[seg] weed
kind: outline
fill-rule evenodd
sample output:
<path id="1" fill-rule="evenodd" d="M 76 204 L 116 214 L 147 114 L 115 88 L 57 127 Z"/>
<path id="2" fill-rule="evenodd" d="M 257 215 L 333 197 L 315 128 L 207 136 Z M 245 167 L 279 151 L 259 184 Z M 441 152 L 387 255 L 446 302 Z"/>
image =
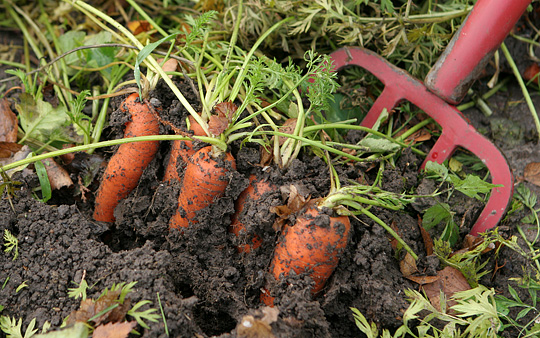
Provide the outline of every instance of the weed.
<path id="1" fill-rule="evenodd" d="M 84 301 L 85 300 L 86 300 L 87 295 L 87 291 L 89 287 L 85 279 L 82 279 L 81 281 L 76 288 L 69 288 L 68 291 L 68 296 L 75 299 L 80 298 Z M 77 285 L 78 284 L 72 281 L 72 283 L 76 284 Z"/>
<path id="2" fill-rule="evenodd" d="M 13 254 L 13 261 L 17 258 L 19 254 L 18 249 L 18 239 L 7 229 L 5 229 L 3 239 L 4 237 L 4 245 L 5 247 L 4 252 Z"/>
<path id="3" fill-rule="evenodd" d="M 35 328 L 36 320 L 35 318 L 31 320 L 26 329 L 23 335 L 22 332 L 22 318 L 17 319 L 6 316 L 0 316 L 0 329 L 6 334 L 7 338 L 29 338 L 33 336 L 39 329 Z"/>
<path id="4" fill-rule="evenodd" d="M 384 338 L 413 337 L 434 338 L 438 337 L 469 338 L 496 338 L 503 326 L 498 315 L 493 289 L 487 289 L 483 285 L 473 289 L 455 293 L 449 300 L 455 301 L 455 305 L 449 306 L 441 296 L 441 310 L 437 310 L 426 297 L 417 291 L 411 290 L 404 290 L 410 304 L 403 316 L 403 325 L 397 329 L 393 336 L 387 329 L 383 330 L 380 337 Z M 356 309 L 352 309 L 356 324 L 360 330 L 370 338 L 379 337 L 379 332 L 373 323 L 369 324 L 365 317 Z M 431 323 L 435 319 L 445 324 L 442 329 L 437 325 Z M 419 316 L 420 311 L 427 311 L 427 315 Z M 418 319 L 419 325 L 413 325 Z"/>
<path id="5" fill-rule="evenodd" d="M 524 303 L 519 296 L 516 290 L 510 285 L 508 285 L 508 290 L 512 299 L 499 295 L 495 296 L 498 311 L 500 315 L 507 323 L 502 327 L 504 328 L 512 326 L 518 328 L 520 331 L 520 337 L 523 333 L 524 337 L 529 337 L 540 334 L 540 322 L 539 324 L 540 313 L 537 306 L 537 292 L 540 291 L 540 284 L 536 281 L 529 277 L 517 279 L 519 287 L 527 290 L 531 298 L 531 304 Z M 519 324 L 520 320 L 528 315 L 530 313 L 532 313 L 534 317 L 527 323 L 523 325 Z M 509 316 L 511 308 L 519 308 L 521 309 L 514 319 Z"/>
<path id="6" fill-rule="evenodd" d="M 23 281 L 16 289 L 16 293 L 17 293 L 23 289 L 23 288 L 28 287 L 27 281 Z"/>

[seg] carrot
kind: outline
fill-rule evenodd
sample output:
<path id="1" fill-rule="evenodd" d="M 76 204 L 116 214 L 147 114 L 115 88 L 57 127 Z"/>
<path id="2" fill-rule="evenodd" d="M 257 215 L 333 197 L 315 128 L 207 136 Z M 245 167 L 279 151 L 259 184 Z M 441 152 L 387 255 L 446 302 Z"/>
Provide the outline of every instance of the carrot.
<path id="1" fill-rule="evenodd" d="M 145 141 L 122 144 L 109 161 L 95 199 L 95 207 L 93 218 L 98 221 L 111 222 L 115 222 L 114 210 L 120 201 L 124 198 L 136 187 L 143 172 L 146 167 L 154 157 L 157 152 L 159 145 L 159 141 Z M 133 137 L 159 134 L 159 123 L 155 116 L 149 108 L 147 104 L 140 102 L 138 94 L 134 93 L 127 97 L 120 106 L 120 111 L 131 114 L 131 120 L 125 124 L 124 138 L 129 138 Z"/>
<path id="2" fill-rule="evenodd" d="M 247 235 L 247 230 L 245 224 L 240 221 L 241 214 L 244 209 L 245 203 L 249 201 L 257 201 L 267 192 L 275 190 L 276 188 L 272 183 L 262 180 L 258 180 L 255 175 L 250 175 L 249 179 L 250 183 L 248 187 L 241 193 L 235 202 L 235 212 L 231 218 L 231 224 L 228 231 L 239 237 Z M 261 246 L 262 240 L 260 236 L 255 233 L 251 238 L 251 243 L 240 244 L 237 248 L 238 253 L 249 253 L 251 250 L 256 249 Z"/>
<path id="3" fill-rule="evenodd" d="M 178 140 L 173 142 L 169 157 L 169 161 L 165 170 L 163 181 L 169 182 L 174 179 L 175 180 L 180 181 L 177 169 L 178 160 L 179 158 L 185 163 L 187 163 L 189 158 L 196 152 L 193 148 L 193 142 L 188 140 Z M 197 136 L 201 136 L 205 135 L 205 133 L 201 126 L 200 126 L 190 114 L 189 118 L 190 124 L 190 130 Z"/>
<path id="4" fill-rule="evenodd" d="M 270 272 L 277 281 L 284 279 L 293 271 L 297 274 L 308 273 L 315 283 L 310 292 L 314 295 L 320 292 L 338 264 L 340 255 L 346 247 L 350 231 L 350 222 L 347 216 L 331 217 L 325 214 L 315 205 L 311 205 L 301 216 L 297 217 L 295 224 L 285 228 L 281 240 L 276 247 L 270 267 Z M 263 290 L 260 296 L 262 302 L 268 306 L 273 306 L 274 298 L 267 290 Z"/>
<path id="5" fill-rule="evenodd" d="M 176 213 L 171 219 L 169 223 L 169 228 L 185 228 L 192 224 L 197 223 L 195 217 L 197 212 L 208 206 L 216 199 L 223 195 L 228 184 L 226 173 L 231 169 L 236 169 L 234 157 L 229 153 L 225 153 L 223 161 L 228 163 L 221 163 L 212 153 L 212 146 L 208 146 L 196 152 L 188 161 L 185 171 L 183 182 L 178 201 L 178 208 Z"/>

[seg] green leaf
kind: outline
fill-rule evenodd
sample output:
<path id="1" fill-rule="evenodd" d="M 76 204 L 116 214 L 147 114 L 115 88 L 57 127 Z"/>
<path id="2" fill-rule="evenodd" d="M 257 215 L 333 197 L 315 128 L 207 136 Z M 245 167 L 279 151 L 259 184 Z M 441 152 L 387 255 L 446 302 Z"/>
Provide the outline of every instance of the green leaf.
<path id="1" fill-rule="evenodd" d="M 85 338 L 89 336 L 89 330 L 86 324 L 82 322 L 76 322 L 73 326 L 56 331 L 51 332 L 44 334 L 39 334 L 32 337 L 34 338 Z"/>
<path id="2" fill-rule="evenodd" d="M 453 217 L 453 215 L 448 204 L 444 203 L 440 203 L 431 207 L 426 210 L 423 216 L 422 222 L 422 226 L 427 230 L 428 230 L 439 224 L 443 221 L 447 221 Z"/>
<path id="3" fill-rule="evenodd" d="M 25 133 L 25 138 L 30 137 L 46 143 L 54 140 L 58 140 L 67 142 L 72 140 L 67 135 L 69 135 L 68 127 L 70 122 L 64 106 L 60 106 L 53 108 L 51 104 L 40 99 L 36 101 L 30 94 L 24 93 L 20 95 L 21 102 L 15 105 L 19 113 L 21 126 Z"/>
<path id="4" fill-rule="evenodd" d="M 44 204 L 45 203 L 52 197 L 52 191 L 49 179 L 47 173 L 46 169 L 42 161 L 36 161 L 34 164 L 39 181 L 40 182 L 42 198 L 41 200 Z M 52 159 L 46 159 L 48 160 L 43 160 L 46 161 L 52 161 Z"/>
<path id="5" fill-rule="evenodd" d="M 391 153 L 396 152 L 402 147 L 396 143 L 386 139 L 382 138 L 370 134 L 359 142 L 359 145 L 367 148 L 369 152 L 380 153 Z"/>
<path id="6" fill-rule="evenodd" d="M 521 183 L 517 186 L 514 196 L 516 198 L 519 200 L 529 208 L 532 209 L 536 205 L 537 201 L 537 196 L 536 194 L 531 192 L 531 191 L 528 187 Z"/>
<path id="7" fill-rule="evenodd" d="M 429 175 L 433 175 L 441 179 L 446 180 L 448 176 L 448 169 L 443 165 L 436 162 L 430 161 L 428 161 L 425 166 L 425 172 Z"/>
<path id="8" fill-rule="evenodd" d="M 173 39 L 181 33 L 176 33 L 167 36 L 155 42 L 151 43 L 147 45 L 139 52 L 137 56 L 135 65 L 134 74 L 135 79 L 140 91 L 141 91 L 141 85 L 140 81 L 141 77 L 140 72 L 141 74 L 140 67 L 141 63 L 160 45 L 164 42 L 168 41 Z"/>
<path id="9" fill-rule="evenodd" d="M 391 0 L 381 0 L 381 9 L 389 13 L 394 13 L 395 11 L 393 4 Z"/>
<path id="10" fill-rule="evenodd" d="M 524 304 L 523 303 L 520 298 L 515 289 L 510 285 L 508 285 L 508 288 L 509 292 L 514 299 L 515 300 L 522 304 Z"/>
<path id="11" fill-rule="evenodd" d="M 59 50 L 63 53 L 67 52 L 83 45 L 83 43 L 86 33 L 82 31 L 69 31 L 58 37 Z M 80 51 L 66 55 L 63 59 L 67 65 L 73 65 L 82 66 L 81 61 L 83 60 L 82 55 L 88 51 L 84 50 L 80 50 Z M 68 74 L 71 75 L 76 74 L 77 70 L 67 67 Z"/>
<path id="12" fill-rule="evenodd" d="M 378 331 L 376 326 L 375 323 L 372 323 L 371 326 L 363 315 L 358 309 L 354 308 L 350 308 L 353 313 L 353 316 L 355 320 L 355 322 L 360 331 L 364 333 L 368 338 L 374 338 L 378 337 Z"/>
<path id="13" fill-rule="evenodd" d="M 450 181 L 454 184 L 455 189 L 461 192 L 469 197 L 474 198 L 478 200 L 483 201 L 482 197 L 478 195 L 479 193 L 486 194 L 490 192 L 492 188 L 503 186 L 501 185 L 495 185 L 484 181 L 476 175 L 467 175 L 465 179 L 461 179 L 456 175 L 450 175 L 449 177 Z"/>
<path id="14" fill-rule="evenodd" d="M 143 300 L 134 305 L 128 312 L 127 314 L 135 319 L 138 323 L 140 325 L 144 328 L 149 329 L 148 325 L 143 321 L 146 320 L 153 322 L 157 322 L 160 318 L 160 315 L 157 314 L 157 309 L 151 308 L 140 312 L 136 311 L 141 307 L 147 304 L 150 304 L 151 302 L 147 300 Z"/>

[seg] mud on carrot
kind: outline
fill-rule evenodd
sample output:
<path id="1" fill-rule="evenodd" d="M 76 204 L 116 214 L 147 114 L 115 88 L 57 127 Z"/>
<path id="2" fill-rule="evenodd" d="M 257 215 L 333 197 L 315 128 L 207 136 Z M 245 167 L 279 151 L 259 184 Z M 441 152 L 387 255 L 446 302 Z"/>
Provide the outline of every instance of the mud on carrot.
<path id="1" fill-rule="evenodd" d="M 140 178 L 144 170 L 154 157 L 157 152 L 159 145 L 159 141 L 145 141 L 121 144 L 117 152 L 113 155 L 108 164 L 96 196 L 93 218 L 98 221 L 111 222 L 115 222 L 114 210 L 121 200 L 125 198 L 137 185 Z M 121 104 L 120 109 L 122 112 L 130 114 L 131 120 L 125 124 L 124 138 L 128 138 L 140 136 L 159 135 L 159 123 L 154 114 L 149 107 L 149 103 L 141 102 L 137 93 L 128 96 Z"/>

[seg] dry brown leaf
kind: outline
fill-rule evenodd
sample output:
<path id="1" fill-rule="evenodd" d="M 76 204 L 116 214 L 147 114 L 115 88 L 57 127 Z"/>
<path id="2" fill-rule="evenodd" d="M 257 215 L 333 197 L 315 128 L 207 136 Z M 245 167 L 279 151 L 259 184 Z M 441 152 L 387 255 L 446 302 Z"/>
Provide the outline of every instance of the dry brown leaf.
<path id="1" fill-rule="evenodd" d="M 431 133 L 426 129 L 422 128 L 409 136 L 403 141 L 408 144 L 412 142 L 413 144 L 417 142 L 419 142 L 426 141 L 431 139 Z"/>
<path id="2" fill-rule="evenodd" d="M 412 256 L 411 254 L 407 252 L 404 257 L 400 262 L 400 270 L 404 277 L 407 277 L 418 271 L 416 263 L 416 261 Z"/>
<path id="3" fill-rule="evenodd" d="M 60 166 L 52 159 L 47 159 L 41 161 L 45 167 L 49 180 L 52 190 L 60 189 L 63 187 L 68 187 L 73 185 L 73 182 L 70 177 L 68 172 L 64 168 Z"/>
<path id="4" fill-rule="evenodd" d="M 394 219 L 390 225 L 390 226 L 396 233 L 397 235 L 401 237 L 401 233 L 397 226 L 397 223 Z M 392 237 L 392 238 L 390 241 L 391 246 L 394 251 L 398 249 L 398 247 L 399 241 L 398 243 L 397 239 Z"/>
<path id="5" fill-rule="evenodd" d="M 271 164 L 271 163 L 273 159 L 273 155 L 270 149 L 260 146 L 260 161 L 259 165 L 262 167 L 264 167 Z"/>
<path id="6" fill-rule="evenodd" d="M 285 121 L 283 125 L 279 128 L 279 131 L 286 134 L 291 134 L 293 133 L 297 123 L 297 119 L 295 118 L 290 118 Z M 288 138 L 284 136 L 281 136 L 278 138 L 279 142 L 280 147 Z"/>
<path id="7" fill-rule="evenodd" d="M 110 291 L 96 300 L 88 299 L 81 301 L 81 305 L 77 311 L 73 311 L 69 316 L 67 324 L 73 324 L 79 321 L 86 322 L 102 311 L 114 305 L 118 304 L 120 305 L 113 309 L 94 319 L 93 322 L 97 325 L 107 322 L 119 322 L 123 321 L 131 305 L 130 299 L 125 299 L 123 304 L 119 304 L 118 300 L 121 290 L 117 290 L 115 291 Z"/>
<path id="8" fill-rule="evenodd" d="M 235 103 L 229 102 L 222 102 L 215 105 L 214 110 L 219 116 L 221 116 L 226 117 L 229 121 L 231 120 L 235 112 L 236 112 L 238 108 Z"/>
<path id="9" fill-rule="evenodd" d="M 419 218 L 418 224 L 426 251 L 426 255 L 429 256 L 433 254 L 433 241 L 429 232 L 425 230 L 425 229 L 422 225 L 422 221 L 420 217 Z"/>
<path id="10" fill-rule="evenodd" d="M 0 158 L 8 158 L 22 149 L 23 145 L 13 142 L 0 142 Z"/>
<path id="11" fill-rule="evenodd" d="M 404 276 L 408 279 L 418 284 L 423 285 L 433 283 L 439 280 L 439 276 Z"/>
<path id="12" fill-rule="evenodd" d="M 16 142 L 17 140 L 18 125 L 17 118 L 10 108 L 9 102 L 5 98 L 0 100 L 0 141 L 5 142 Z"/>
<path id="13" fill-rule="evenodd" d="M 527 164 L 524 170 L 524 178 L 529 182 L 538 186 L 540 186 L 540 162 L 532 162 L 528 164 Z"/>
<path id="14" fill-rule="evenodd" d="M 178 62 L 176 59 L 172 59 L 172 58 L 165 61 L 165 62 L 162 66 L 162 68 L 164 72 L 175 72 L 178 66 Z M 160 65 L 162 61 L 163 63 L 163 58 L 161 58 L 156 60 Z M 173 75 L 171 74 L 167 76 L 172 79 Z"/>
<path id="15" fill-rule="evenodd" d="M 136 21 L 132 21 L 127 23 L 127 28 L 135 35 L 137 35 L 144 32 L 150 31 L 154 27 L 152 25 L 145 20 L 138 20 Z"/>
<path id="16" fill-rule="evenodd" d="M 93 333 L 93 338 L 123 338 L 128 337 L 129 333 L 137 326 L 137 322 L 133 321 L 134 322 L 110 323 L 102 325 L 96 327 Z"/>
<path id="17" fill-rule="evenodd" d="M 470 286 L 466 279 L 460 271 L 452 267 L 447 267 L 439 271 L 437 275 L 439 279 L 433 283 L 423 285 L 423 288 L 427 296 L 431 303 L 436 309 L 440 310 L 440 291 L 444 294 L 447 300 L 455 293 L 462 291 L 469 290 Z M 447 303 L 447 308 L 454 305 L 455 301 L 448 300 Z"/>
<path id="18" fill-rule="evenodd" d="M 208 128 L 210 132 L 214 135 L 219 135 L 225 131 L 229 124 L 229 122 L 227 118 L 222 116 L 211 115 L 208 124 Z"/>
<path id="19" fill-rule="evenodd" d="M 287 188 L 289 189 L 289 194 L 287 202 L 287 205 L 277 206 L 270 207 L 270 211 L 277 214 L 277 217 L 272 228 L 276 231 L 281 231 L 283 227 L 286 223 L 290 215 L 291 215 L 299 211 L 306 205 L 310 202 L 310 196 L 305 197 L 299 193 L 297 188 L 295 185 L 291 185 Z"/>

